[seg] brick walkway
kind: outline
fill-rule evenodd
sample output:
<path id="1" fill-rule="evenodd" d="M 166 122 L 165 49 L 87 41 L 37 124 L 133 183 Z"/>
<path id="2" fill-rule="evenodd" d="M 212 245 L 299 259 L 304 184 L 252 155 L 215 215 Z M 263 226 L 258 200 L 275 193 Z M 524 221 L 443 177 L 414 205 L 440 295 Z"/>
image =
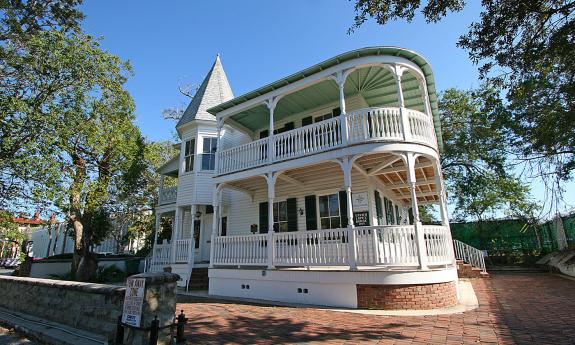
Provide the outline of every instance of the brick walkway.
<path id="1" fill-rule="evenodd" d="M 383 344 L 478 344 L 496 343 L 503 344 L 575 344 L 575 282 L 564 278 L 546 274 L 494 274 L 491 279 L 477 279 L 472 283 L 480 303 L 480 308 L 466 313 L 441 316 L 411 317 L 388 317 L 336 312 L 309 308 L 295 308 L 252 305 L 202 299 L 193 300 L 178 305 L 178 311 L 182 308 L 190 319 L 186 332 L 192 344 L 282 344 L 291 343 L 356 344 L 360 343 Z"/>

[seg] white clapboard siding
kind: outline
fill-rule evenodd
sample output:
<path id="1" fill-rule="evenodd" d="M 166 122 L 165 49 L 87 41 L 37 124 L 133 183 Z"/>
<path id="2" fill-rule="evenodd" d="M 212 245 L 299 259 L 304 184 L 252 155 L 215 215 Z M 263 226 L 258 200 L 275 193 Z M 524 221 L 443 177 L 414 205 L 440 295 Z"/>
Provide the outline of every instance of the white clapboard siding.
<path id="1" fill-rule="evenodd" d="M 237 192 L 233 193 L 228 211 L 228 234 L 233 235 L 237 235 L 250 234 L 250 224 L 259 224 L 259 203 L 267 201 L 267 189 L 260 189 L 255 192 L 253 203 L 248 195 Z M 302 186 L 278 182 L 275 191 L 276 196 L 275 201 L 283 201 L 289 198 L 297 198 L 297 208 L 305 209 L 305 196 L 314 194 L 319 195 L 336 193 L 343 188 L 343 178 L 340 172 L 329 174 L 308 185 Z M 352 175 L 352 189 L 354 193 L 364 192 L 368 192 L 368 185 L 365 177 L 359 173 L 355 172 Z M 306 230 L 306 216 L 298 214 L 298 230 Z"/>

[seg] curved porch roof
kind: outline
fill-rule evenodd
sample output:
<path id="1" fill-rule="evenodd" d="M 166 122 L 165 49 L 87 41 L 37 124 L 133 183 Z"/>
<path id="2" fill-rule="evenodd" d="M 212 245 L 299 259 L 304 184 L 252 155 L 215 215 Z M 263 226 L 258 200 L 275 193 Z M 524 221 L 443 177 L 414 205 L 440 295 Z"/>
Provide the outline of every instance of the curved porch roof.
<path id="1" fill-rule="evenodd" d="M 425 77 L 429 100 L 433 117 L 435 129 L 439 147 L 442 148 L 442 141 L 440 119 L 439 115 L 437 93 L 433 74 L 431 66 L 422 56 L 415 52 L 404 48 L 387 46 L 381 46 L 379 47 L 370 47 L 358 49 L 341 54 L 312 66 L 269 84 L 225 102 L 218 105 L 207 110 L 211 114 L 215 115 L 220 112 L 256 98 L 283 87 L 296 82 L 319 72 L 353 59 L 369 56 L 397 56 L 408 60 L 417 65 Z"/>

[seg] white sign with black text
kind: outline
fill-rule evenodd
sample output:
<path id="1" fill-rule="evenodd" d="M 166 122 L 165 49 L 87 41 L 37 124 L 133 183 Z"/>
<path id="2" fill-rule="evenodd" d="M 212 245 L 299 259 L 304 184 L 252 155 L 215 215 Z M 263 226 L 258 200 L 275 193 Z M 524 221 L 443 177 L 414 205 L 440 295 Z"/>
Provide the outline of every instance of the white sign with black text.
<path id="1" fill-rule="evenodd" d="M 366 192 L 363 192 L 359 193 L 352 193 L 352 201 L 353 211 L 367 211 L 368 209 L 368 193 Z"/>
<path id="2" fill-rule="evenodd" d="M 124 324 L 136 327 L 140 327 L 143 302 L 145 290 L 145 278 L 128 278 L 126 284 L 126 290 L 123 308 L 122 321 Z"/>

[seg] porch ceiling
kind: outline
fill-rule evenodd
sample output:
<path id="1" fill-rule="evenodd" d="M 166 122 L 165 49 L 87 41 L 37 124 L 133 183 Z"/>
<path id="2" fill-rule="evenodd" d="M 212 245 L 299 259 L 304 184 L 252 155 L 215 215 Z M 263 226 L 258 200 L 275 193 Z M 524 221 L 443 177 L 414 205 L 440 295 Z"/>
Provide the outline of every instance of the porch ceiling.
<path id="1" fill-rule="evenodd" d="M 396 83 L 394 76 L 388 69 L 377 66 L 372 66 L 354 70 L 347 78 L 344 88 L 346 99 L 358 95 L 362 97 L 369 107 L 399 106 Z M 290 94 L 280 99 L 274 111 L 274 121 L 280 121 L 291 115 L 300 114 L 331 105 L 337 108 L 339 100 L 339 92 L 336 82 L 330 79 L 322 81 Z M 230 118 L 253 131 L 264 129 L 268 128 L 269 116 L 269 109 L 264 105 L 259 105 L 234 115 Z M 409 72 L 405 72 L 402 78 L 402 89 L 404 93 L 404 100 L 407 107 L 415 110 L 424 111 L 423 99 L 417 78 Z"/>
<path id="2" fill-rule="evenodd" d="M 387 153 L 380 153 L 363 156 L 356 160 L 356 163 L 363 172 L 374 176 L 392 192 L 396 198 L 406 203 L 410 203 L 411 199 L 410 192 L 408 187 L 407 168 L 404 162 L 399 156 Z M 415 169 L 417 198 L 419 203 L 434 203 L 439 201 L 435 181 L 435 171 L 431 160 L 421 155 L 416 161 Z"/>
<path id="3" fill-rule="evenodd" d="M 406 167 L 403 161 L 399 156 L 389 153 L 377 153 L 363 156 L 355 160 L 355 169 L 366 177 L 375 179 L 385 186 L 386 190 L 390 191 L 396 200 L 408 204 L 412 203 L 408 183 Z M 341 179 L 341 184 L 334 185 L 333 189 L 343 186 L 343 173 L 339 165 L 332 161 L 326 161 L 314 165 L 288 170 L 280 174 L 276 182 L 276 189 L 282 189 L 294 186 L 309 188 L 310 192 L 317 188 L 318 181 Z M 432 161 L 428 157 L 420 156 L 416 161 L 415 167 L 417 200 L 419 204 L 434 203 L 439 202 L 435 180 L 435 172 Z M 263 190 L 267 192 L 267 184 L 264 178 L 260 176 L 253 177 L 228 183 L 232 187 L 250 193 Z"/>

